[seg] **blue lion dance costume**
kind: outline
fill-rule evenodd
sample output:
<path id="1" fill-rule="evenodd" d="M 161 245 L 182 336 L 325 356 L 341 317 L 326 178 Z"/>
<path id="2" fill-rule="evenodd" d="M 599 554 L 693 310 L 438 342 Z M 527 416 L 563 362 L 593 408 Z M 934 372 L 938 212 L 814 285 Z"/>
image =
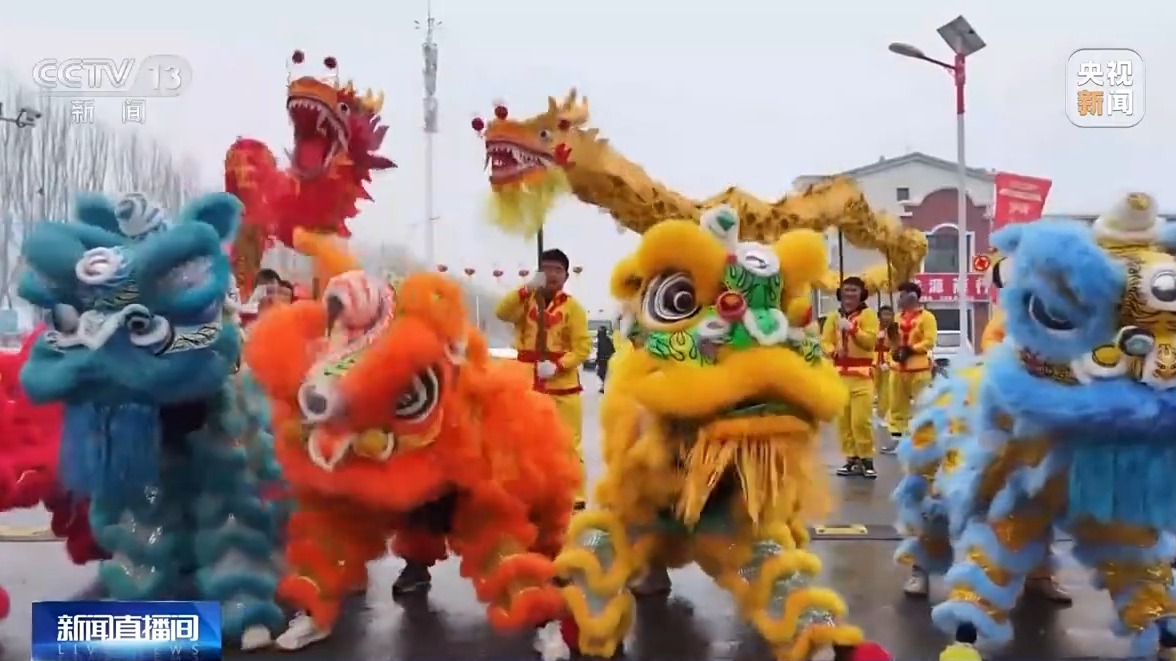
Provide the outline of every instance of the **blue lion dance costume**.
<path id="1" fill-rule="evenodd" d="M 931 611 L 936 626 L 956 639 L 940 657 L 946 661 L 980 658 L 973 643 L 1000 645 L 1012 639 L 1009 617 L 1029 573 L 1047 557 L 1054 527 L 1074 538 L 1073 557 L 1093 572 L 1095 585 L 1109 594 L 1117 614 L 1116 633 L 1129 637 L 1133 657 L 1170 655 L 1176 647 L 1176 599 L 1173 595 L 1171 563 L 1176 556 L 1176 487 L 1176 259 L 1162 250 L 1152 200 L 1135 193 L 1092 227 L 1075 222 L 1045 221 L 1005 228 L 992 237 L 994 246 L 1004 257 L 994 275 L 1007 325 L 1005 339 L 974 364 L 956 369 L 925 392 L 910 436 L 901 442 L 898 455 L 907 473 L 895 492 L 903 541 L 897 559 L 944 578 L 949 595 Z"/>
<path id="2" fill-rule="evenodd" d="M 76 202 L 76 223 L 38 223 L 21 249 L 29 268 L 19 285 L 20 296 L 46 312 L 48 331 L 38 340 L 21 374 L 22 383 L 34 402 L 63 402 L 66 408 L 61 447 L 61 480 L 68 491 L 91 500 L 91 524 L 98 542 L 114 556 L 100 565 L 99 578 L 111 598 L 122 600 L 161 599 L 192 590 L 201 598 L 222 603 L 224 637 L 248 649 L 269 644 L 270 632 L 284 627 L 284 616 L 275 603 L 275 508 L 260 492 L 277 471 L 264 413 L 249 396 L 238 372 L 241 338 L 227 299 L 234 286 L 222 245 L 232 240 L 240 221 L 241 205 L 231 194 L 207 194 L 186 206 L 174 221 L 139 194 L 112 201 L 102 196 L 80 196 Z"/>

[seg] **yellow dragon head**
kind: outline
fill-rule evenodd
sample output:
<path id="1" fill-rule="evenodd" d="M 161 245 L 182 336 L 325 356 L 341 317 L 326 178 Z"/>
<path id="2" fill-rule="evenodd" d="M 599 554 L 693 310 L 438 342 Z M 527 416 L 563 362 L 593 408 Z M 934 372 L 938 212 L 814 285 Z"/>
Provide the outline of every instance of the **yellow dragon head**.
<path id="1" fill-rule="evenodd" d="M 727 206 L 705 212 L 700 223 L 688 220 L 665 221 L 646 231 L 636 251 L 618 263 L 610 283 L 625 312 L 620 329 L 633 343 L 612 374 L 601 412 L 638 407 L 642 431 L 622 430 L 606 423 L 606 455 L 624 452 L 616 447 L 633 443 L 681 449 L 682 481 L 677 511 L 687 525 L 696 524 L 721 484 L 739 483 L 750 520 L 760 521 L 781 506 L 793 506 L 806 496 L 817 426 L 834 418 L 846 403 L 846 391 L 813 337 L 790 324 L 784 305 L 808 291 L 825 270 L 826 249 L 821 234 L 806 229 L 787 233 L 772 245 L 739 241 L 739 217 Z"/>
<path id="2" fill-rule="evenodd" d="M 549 96 L 547 111 L 529 118 L 511 118 L 507 106 L 499 104 L 494 111 L 494 118 L 488 121 L 473 119 L 473 127 L 484 138 L 486 162 L 493 194 L 492 203 L 504 212 L 495 216 L 523 219 L 541 219 L 559 196 L 570 189 L 564 169 L 573 165 L 573 154 L 578 164 L 598 153 L 592 146 L 605 142 L 597 138 L 598 130 L 585 128 L 589 119 L 588 102 L 573 89 L 562 102 Z"/>

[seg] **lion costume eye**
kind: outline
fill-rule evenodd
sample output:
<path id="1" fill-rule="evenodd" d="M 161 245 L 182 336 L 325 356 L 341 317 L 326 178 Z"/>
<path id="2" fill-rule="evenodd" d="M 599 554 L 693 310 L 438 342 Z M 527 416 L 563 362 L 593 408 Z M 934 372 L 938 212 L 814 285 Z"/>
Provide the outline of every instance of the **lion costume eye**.
<path id="1" fill-rule="evenodd" d="M 407 422 L 418 422 L 423 420 L 433 413 L 439 403 L 440 379 L 437 373 L 432 367 L 414 376 L 412 381 L 396 402 L 395 415 L 397 419 Z"/>
<path id="2" fill-rule="evenodd" d="M 689 274 L 677 272 L 656 277 L 647 288 L 643 297 L 642 306 L 646 317 L 653 322 L 662 323 L 672 323 L 688 319 L 697 314 L 700 308 L 696 299 L 695 289 Z"/>
<path id="3" fill-rule="evenodd" d="M 1048 330 L 1053 332 L 1060 333 L 1074 331 L 1076 328 L 1075 324 L 1066 319 L 1060 317 L 1049 310 L 1045 304 L 1036 296 L 1030 295 L 1027 302 L 1028 313 L 1033 320 Z"/>

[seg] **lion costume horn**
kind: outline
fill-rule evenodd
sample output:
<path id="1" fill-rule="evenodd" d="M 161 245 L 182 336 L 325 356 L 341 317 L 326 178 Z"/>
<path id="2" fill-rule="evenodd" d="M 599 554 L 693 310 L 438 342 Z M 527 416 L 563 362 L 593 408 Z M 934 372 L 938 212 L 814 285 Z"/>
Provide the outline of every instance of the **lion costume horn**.
<path id="1" fill-rule="evenodd" d="M 296 228 L 293 234 L 294 249 L 307 256 L 312 258 L 315 272 L 315 277 L 320 287 L 324 285 L 336 276 L 350 271 L 361 270 L 361 266 L 358 260 L 342 245 L 333 237 Z"/>

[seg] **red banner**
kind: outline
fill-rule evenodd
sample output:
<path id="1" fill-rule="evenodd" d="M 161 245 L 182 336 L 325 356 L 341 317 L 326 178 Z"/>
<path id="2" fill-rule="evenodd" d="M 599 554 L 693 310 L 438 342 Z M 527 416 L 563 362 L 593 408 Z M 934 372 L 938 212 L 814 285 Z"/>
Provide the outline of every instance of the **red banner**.
<path id="1" fill-rule="evenodd" d="M 922 273 L 914 276 L 914 280 L 922 290 L 924 302 L 948 302 L 957 300 L 956 284 L 958 280 L 958 274 L 950 273 Z M 984 273 L 969 273 L 967 280 L 967 297 L 969 301 L 979 302 L 988 300 L 988 281 Z"/>
<path id="2" fill-rule="evenodd" d="M 997 230 L 1007 224 L 1035 221 L 1041 218 L 1046 200 L 1052 185 L 1051 180 L 1031 177 L 1004 172 L 1000 172 L 995 175 L 995 191 L 992 230 Z"/>

